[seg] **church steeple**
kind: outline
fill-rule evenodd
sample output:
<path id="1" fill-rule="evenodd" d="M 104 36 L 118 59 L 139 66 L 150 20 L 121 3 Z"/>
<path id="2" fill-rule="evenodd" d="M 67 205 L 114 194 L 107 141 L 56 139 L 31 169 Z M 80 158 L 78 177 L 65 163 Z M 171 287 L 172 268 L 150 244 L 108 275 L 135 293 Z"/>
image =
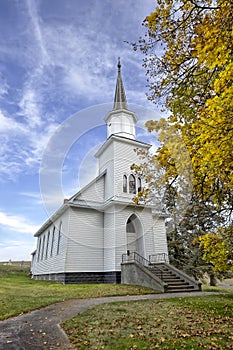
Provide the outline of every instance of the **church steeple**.
<path id="1" fill-rule="evenodd" d="M 121 75 L 121 68 L 120 57 L 118 57 L 118 73 L 116 85 L 115 93 L 113 110 L 122 109 L 128 109 L 127 104 L 127 102 L 124 87 Z"/>
<path id="2" fill-rule="evenodd" d="M 114 103 L 112 111 L 109 112 L 105 118 L 105 121 L 108 127 L 108 138 L 112 135 L 116 135 L 132 139 L 135 139 L 135 126 L 137 119 L 135 113 L 129 110 L 128 109 L 125 91 L 121 75 L 121 67 L 120 58 L 118 58 L 118 72 L 115 92 Z"/>

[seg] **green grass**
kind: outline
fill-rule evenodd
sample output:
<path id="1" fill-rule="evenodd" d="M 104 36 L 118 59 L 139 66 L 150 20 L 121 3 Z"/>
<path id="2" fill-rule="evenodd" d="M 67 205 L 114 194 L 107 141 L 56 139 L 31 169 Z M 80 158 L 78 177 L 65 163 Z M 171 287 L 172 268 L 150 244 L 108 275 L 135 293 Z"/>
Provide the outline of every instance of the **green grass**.
<path id="1" fill-rule="evenodd" d="M 115 303 L 100 305 L 64 323 L 63 326 L 71 341 L 77 349 L 88 349 L 92 350 L 101 349 L 136 350 L 165 349 L 170 350 L 195 349 L 232 349 L 233 338 L 232 334 L 233 324 L 233 290 L 216 287 L 206 288 L 204 290 L 219 291 L 229 291 L 224 295 L 211 295 L 204 297 L 178 298 L 162 300 Z M 57 302 L 69 299 L 122 295 L 149 294 L 152 290 L 142 287 L 123 285 L 108 285 L 104 284 L 92 285 L 63 285 L 58 283 L 42 281 L 34 281 L 28 276 L 29 270 L 23 267 L 11 266 L 0 266 L 0 320 Z"/>
<path id="2" fill-rule="evenodd" d="M 54 282 L 32 280 L 29 276 L 29 269 L 16 266 L 0 266 L 0 320 L 24 313 L 34 309 L 40 308 L 56 302 L 77 298 L 93 298 L 106 296 L 127 295 L 133 295 L 154 293 L 151 289 L 138 286 L 104 284 L 72 285 L 64 285 Z"/>
<path id="3" fill-rule="evenodd" d="M 101 349 L 110 350 L 114 349 L 121 350 L 148 350 L 153 349 L 180 350 L 187 349 L 192 350 L 203 349 L 212 350 L 216 349 L 220 350 L 233 349 L 233 292 L 225 295 L 211 295 L 203 297 L 176 298 L 172 299 L 137 301 L 106 304 L 97 306 L 89 310 L 66 322 L 62 325 L 74 347 L 79 350 L 88 349 L 92 350 Z"/>

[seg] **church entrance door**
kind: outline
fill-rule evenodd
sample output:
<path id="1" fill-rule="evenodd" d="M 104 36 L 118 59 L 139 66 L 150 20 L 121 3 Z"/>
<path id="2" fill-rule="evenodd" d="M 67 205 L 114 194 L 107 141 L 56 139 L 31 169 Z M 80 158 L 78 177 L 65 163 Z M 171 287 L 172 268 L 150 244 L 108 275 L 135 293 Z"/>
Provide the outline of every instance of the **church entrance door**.
<path id="1" fill-rule="evenodd" d="M 130 252 L 136 252 L 142 256 L 144 256 L 144 247 L 143 230 L 142 225 L 138 217 L 134 214 L 132 214 L 128 219 L 126 225 L 127 245 L 127 250 Z"/>

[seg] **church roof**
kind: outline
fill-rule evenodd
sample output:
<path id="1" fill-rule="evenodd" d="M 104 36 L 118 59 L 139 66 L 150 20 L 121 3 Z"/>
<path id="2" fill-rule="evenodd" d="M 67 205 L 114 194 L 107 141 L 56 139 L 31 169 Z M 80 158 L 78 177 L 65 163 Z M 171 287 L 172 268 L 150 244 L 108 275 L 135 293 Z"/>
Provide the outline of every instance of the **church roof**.
<path id="1" fill-rule="evenodd" d="M 120 58 L 118 58 L 118 75 L 116 85 L 115 93 L 113 110 L 124 109 L 128 109 L 126 97 L 123 83 L 121 75 L 121 67 Z"/>

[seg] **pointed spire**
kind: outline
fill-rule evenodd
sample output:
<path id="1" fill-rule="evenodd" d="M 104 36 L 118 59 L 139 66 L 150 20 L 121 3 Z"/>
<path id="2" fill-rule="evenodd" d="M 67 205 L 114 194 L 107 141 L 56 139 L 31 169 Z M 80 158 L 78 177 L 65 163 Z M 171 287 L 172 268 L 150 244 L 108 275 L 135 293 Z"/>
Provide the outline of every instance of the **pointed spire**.
<path id="1" fill-rule="evenodd" d="M 124 109 L 128 109 L 127 104 L 126 96 L 125 93 L 122 79 L 121 74 L 121 68 L 120 57 L 118 57 L 118 74 L 116 86 L 115 93 L 114 103 L 113 110 Z"/>

